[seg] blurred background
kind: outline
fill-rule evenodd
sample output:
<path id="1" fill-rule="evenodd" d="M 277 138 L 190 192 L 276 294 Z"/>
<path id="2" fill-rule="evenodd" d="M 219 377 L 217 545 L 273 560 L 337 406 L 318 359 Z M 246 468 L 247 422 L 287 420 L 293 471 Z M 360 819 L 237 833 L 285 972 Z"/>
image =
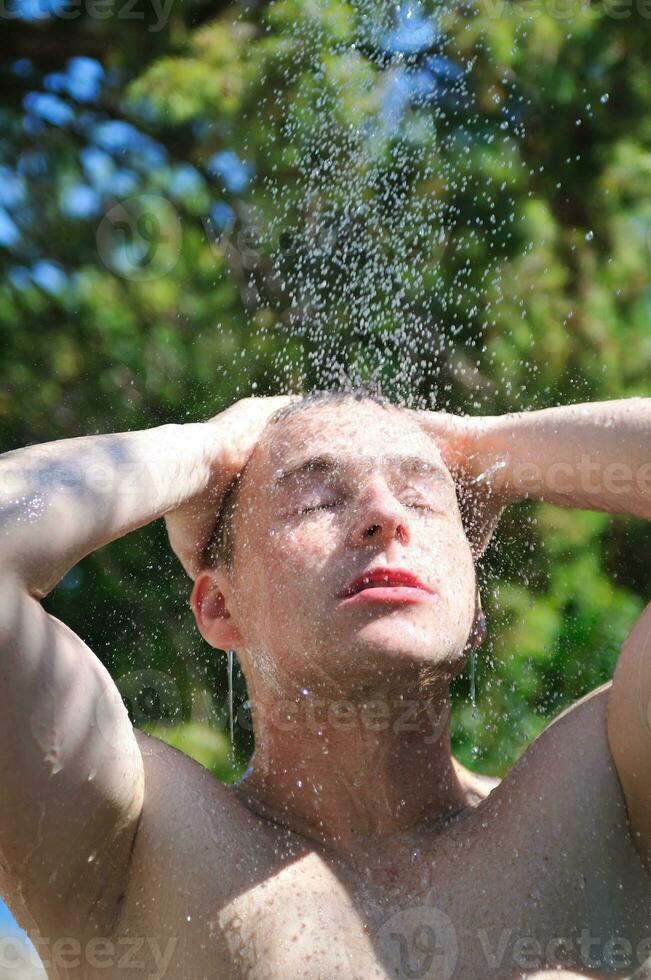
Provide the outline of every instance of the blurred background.
<path id="1" fill-rule="evenodd" d="M 458 4 L 325 0 L 0 0 L 0 451 L 62 438 L 206 419 L 246 394 L 277 394 L 364 380 L 412 406 L 485 414 L 651 393 L 651 62 L 651 5 L 641 0 L 467 0 Z M 558 711 L 611 677 L 620 644 L 647 598 L 651 532 L 643 522 L 531 504 L 509 512 L 481 566 L 489 634 L 476 665 L 476 712 L 472 711 L 470 671 L 455 681 L 454 752 L 464 765 L 500 776 Z M 46 598 L 43 605 L 77 632 L 109 668 L 138 727 L 154 732 L 228 780 L 242 772 L 253 746 L 244 684 L 235 668 L 235 751 L 231 758 L 226 695 L 226 660 L 199 637 L 188 604 L 190 583 L 170 550 L 161 520 L 83 559 Z M 3 965 L 0 978 L 37 977 L 37 967 Z M 0 936 L 21 935 L 0 902 Z"/>

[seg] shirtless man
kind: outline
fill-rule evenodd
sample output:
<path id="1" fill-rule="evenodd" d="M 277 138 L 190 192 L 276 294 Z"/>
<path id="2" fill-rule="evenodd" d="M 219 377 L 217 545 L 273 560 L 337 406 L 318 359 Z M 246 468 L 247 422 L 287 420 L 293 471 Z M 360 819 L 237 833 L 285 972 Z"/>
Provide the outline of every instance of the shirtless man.
<path id="1" fill-rule="evenodd" d="M 368 399 L 346 397 L 322 400 L 244 399 L 210 421 L 72 439 L 20 449 L 0 457 L 2 545 L 0 607 L 0 891 L 41 952 L 50 978 L 205 980 L 431 978 L 438 980 L 558 976 L 649 977 L 651 967 L 651 608 L 641 614 L 621 652 L 614 679 L 582 699 L 547 727 L 500 782 L 469 773 L 450 754 L 448 686 L 482 635 L 474 562 L 502 507 L 531 496 L 559 505 L 651 517 L 651 399 L 637 398 L 480 419 L 410 411 Z M 175 551 L 194 582 L 190 603 L 201 635 L 217 650 L 234 649 L 247 678 L 257 748 L 246 777 L 230 788 L 183 754 L 132 728 L 114 682 L 89 648 L 39 602 L 81 557 L 164 514 Z M 480 526 L 462 520 L 455 488 L 467 503 L 471 487 Z M 220 500 L 223 521 L 211 536 Z"/>

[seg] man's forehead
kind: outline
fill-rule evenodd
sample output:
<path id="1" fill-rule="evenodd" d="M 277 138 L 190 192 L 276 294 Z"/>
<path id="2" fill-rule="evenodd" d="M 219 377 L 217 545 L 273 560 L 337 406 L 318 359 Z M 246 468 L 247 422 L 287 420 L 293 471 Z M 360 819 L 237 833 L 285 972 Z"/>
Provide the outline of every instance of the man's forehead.
<path id="1" fill-rule="evenodd" d="M 268 465 L 273 466 L 275 482 L 282 482 L 293 473 L 308 470 L 328 471 L 347 470 L 365 471 L 377 467 L 418 470 L 446 475 L 448 471 L 433 440 L 409 418 L 383 418 L 346 420 L 342 423 L 340 417 L 336 424 L 300 428 L 296 426 L 277 434 L 269 446 Z"/>
<path id="2" fill-rule="evenodd" d="M 299 457 L 290 459 L 275 469 L 271 487 L 276 490 L 290 481 L 310 473 L 335 474 L 343 474 L 354 472 L 357 476 L 382 468 L 407 473 L 436 477 L 447 482 L 451 481 L 451 477 L 443 462 L 432 453 L 400 451 L 383 452 L 378 454 L 345 451 L 341 452 L 328 451 L 317 453 L 305 453 Z"/>
<path id="3" fill-rule="evenodd" d="M 410 414 L 398 406 L 391 405 L 384 407 L 372 402 L 368 403 L 345 402 L 335 405 L 313 406 L 284 420 L 278 427 L 272 427 L 269 432 L 268 445 L 278 455 L 288 456 L 293 448 L 309 447 L 316 452 L 336 448 L 337 444 L 350 447 L 352 443 L 366 445 L 373 442 L 380 446 L 385 438 L 418 441 L 425 446 L 434 444 Z"/>

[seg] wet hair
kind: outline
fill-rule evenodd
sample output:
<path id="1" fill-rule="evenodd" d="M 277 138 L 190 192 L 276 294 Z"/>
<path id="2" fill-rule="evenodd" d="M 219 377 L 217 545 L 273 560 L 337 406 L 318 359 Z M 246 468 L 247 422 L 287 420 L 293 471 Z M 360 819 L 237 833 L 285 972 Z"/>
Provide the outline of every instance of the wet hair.
<path id="1" fill-rule="evenodd" d="M 208 568 L 217 567 L 224 568 L 231 578 L 234 570 L 234 523 L 238 493 L 247 465 L 230 481 L 223 496 L 216 522 L 202 553 L 202 566 Z M 336 390 L 316 389 L 278 410 L 270 416 L 266 427 L 277 425 L 298 414 L 315 406 L 339 404 L 351 400 L 376 403 L 388 411 L 401 408 L 383 395 L 379 389 L 365 382 L 357 386 Z"/>

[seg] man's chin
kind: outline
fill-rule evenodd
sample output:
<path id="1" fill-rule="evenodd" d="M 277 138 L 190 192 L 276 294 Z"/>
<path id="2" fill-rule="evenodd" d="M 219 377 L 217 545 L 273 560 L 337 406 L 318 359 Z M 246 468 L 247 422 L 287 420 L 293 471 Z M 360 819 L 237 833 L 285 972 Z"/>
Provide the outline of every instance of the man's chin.
<path id="1" fill-rule="evenodd" d="M 420 622 L 379 620 L 370 622 L 358 628 L 350 639 L 349 644 L 343 643 L 360 656 L 366 653 L 394 659 L 412 660 L 419 663 L 456 662 L 461 658 L 467 658 L 466 642 L 467 634 L 462 634 L 458 629 L 446 628 L 444 624 L 418 623 Z"/>
<path id="2" fill-rule="evenodd" d="M 468 659 L 468 652 L 460 641 L 459 646 L 453 646 L 448 643 L 440 645 L 411 643 L 397 637 L 382 639 L 368 636 L 363 638 L 357 636 L 355 644 L 346 651 L 345 662 L 341 668 L 352 677 L 364 675 L 396 683 L 419 682 L 424 673 L 451 680 L 462 671 Z"/>

